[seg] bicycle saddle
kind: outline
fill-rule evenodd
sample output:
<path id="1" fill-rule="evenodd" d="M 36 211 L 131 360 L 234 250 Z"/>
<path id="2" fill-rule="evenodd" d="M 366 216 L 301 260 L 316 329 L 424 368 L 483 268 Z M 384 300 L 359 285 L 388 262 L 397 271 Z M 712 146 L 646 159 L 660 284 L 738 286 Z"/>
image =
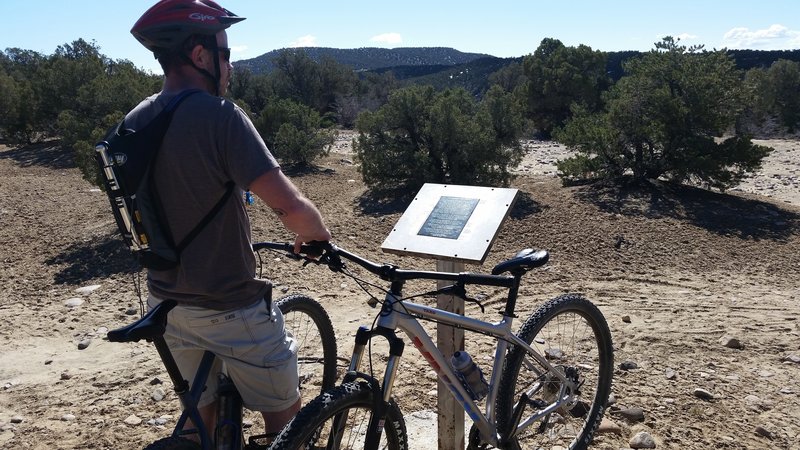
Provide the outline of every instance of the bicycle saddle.
<path id="1" fill-rule="evenodd" d="M 142 339 L 151 339 L 163 335 L 165 331 L 167 319 L 167 313 L 178 304 L 173 300 L 167 300 L 157 305 L 138 320 L 128 325 L 108 332 L 107 337 L 110 342 L 137 342 Z"/>
<path id="2" fill-rule="evenodd" d="M 496 265 L 492 270 L 492 275 L 498 275 L 510 271 L 513 273 L 515 269 L 520 269 L 527 271 L 542 266 L 548 262 L 549 258 L 549 253 L 545 250 L 523 249 L 512 258 Z"/>

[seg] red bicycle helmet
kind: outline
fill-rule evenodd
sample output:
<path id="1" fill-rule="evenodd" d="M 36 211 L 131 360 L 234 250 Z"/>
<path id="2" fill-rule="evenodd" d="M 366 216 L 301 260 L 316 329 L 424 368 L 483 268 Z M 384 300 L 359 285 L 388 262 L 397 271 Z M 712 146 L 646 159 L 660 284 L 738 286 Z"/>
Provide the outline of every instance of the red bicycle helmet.
<path id="1" fill-rule="evenodd" d="M 177 50 L 189 36 L 198 34 L 203 35 L 213 35 L 244 19 L 225 9 L 212 0 L 161 0 L 145 12 L 130 31 L 138 41 L 151 51 L 158 57 L 159 53 Z"/>

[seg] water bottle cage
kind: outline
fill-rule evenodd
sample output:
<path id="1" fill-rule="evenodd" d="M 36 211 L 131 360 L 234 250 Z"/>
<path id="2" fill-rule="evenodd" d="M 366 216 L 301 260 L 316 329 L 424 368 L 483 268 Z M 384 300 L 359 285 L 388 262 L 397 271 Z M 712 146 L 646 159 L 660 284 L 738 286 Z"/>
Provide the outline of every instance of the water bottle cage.
<path id="1" fill-rule="evenodd" d="M 454 372 L 456 376 L 464 388 L 473 400 L 477 400 L 477 395 L 472 389 L 469 383 L 464 375 L 460 371 L 456 369 Z"/>

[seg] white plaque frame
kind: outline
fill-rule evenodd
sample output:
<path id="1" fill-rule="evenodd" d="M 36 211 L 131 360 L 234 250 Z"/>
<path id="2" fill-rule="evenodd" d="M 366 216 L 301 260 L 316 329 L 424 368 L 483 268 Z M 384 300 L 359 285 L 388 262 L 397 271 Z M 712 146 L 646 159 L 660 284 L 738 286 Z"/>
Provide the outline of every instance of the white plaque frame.
<path id="1" fill-rule="evenodd" d="M 483 263 L 499 230 L 500 226 L 507 217 L 517 198 L 518 189 L 438 184 L 425 183 L 384 241 L 381 247 L 383 251 L 396 254 L 418 256 L 468 263 Z M 446 200 L 468 200 L 462 203 L 474 207 L 466 222 L 455 222 L 455 229 L 463 225 L 456 238 L 419 234 L 442 198 Z"/>

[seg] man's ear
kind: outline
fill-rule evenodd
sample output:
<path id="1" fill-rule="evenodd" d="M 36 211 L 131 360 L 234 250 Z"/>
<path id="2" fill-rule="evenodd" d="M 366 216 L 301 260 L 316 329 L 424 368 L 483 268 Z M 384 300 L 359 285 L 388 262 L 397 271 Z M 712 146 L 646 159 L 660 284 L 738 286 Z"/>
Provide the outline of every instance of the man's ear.
<path id="1" fill-rule="evenodd" d="M 202 45 L 198 44 L 194 46 L 194 47 L 190 53 L 190 58 L 195 65 L 199 67 L 204 67 L 209 57 L 209 52 L 205 51 L 206 49 Z"/>

